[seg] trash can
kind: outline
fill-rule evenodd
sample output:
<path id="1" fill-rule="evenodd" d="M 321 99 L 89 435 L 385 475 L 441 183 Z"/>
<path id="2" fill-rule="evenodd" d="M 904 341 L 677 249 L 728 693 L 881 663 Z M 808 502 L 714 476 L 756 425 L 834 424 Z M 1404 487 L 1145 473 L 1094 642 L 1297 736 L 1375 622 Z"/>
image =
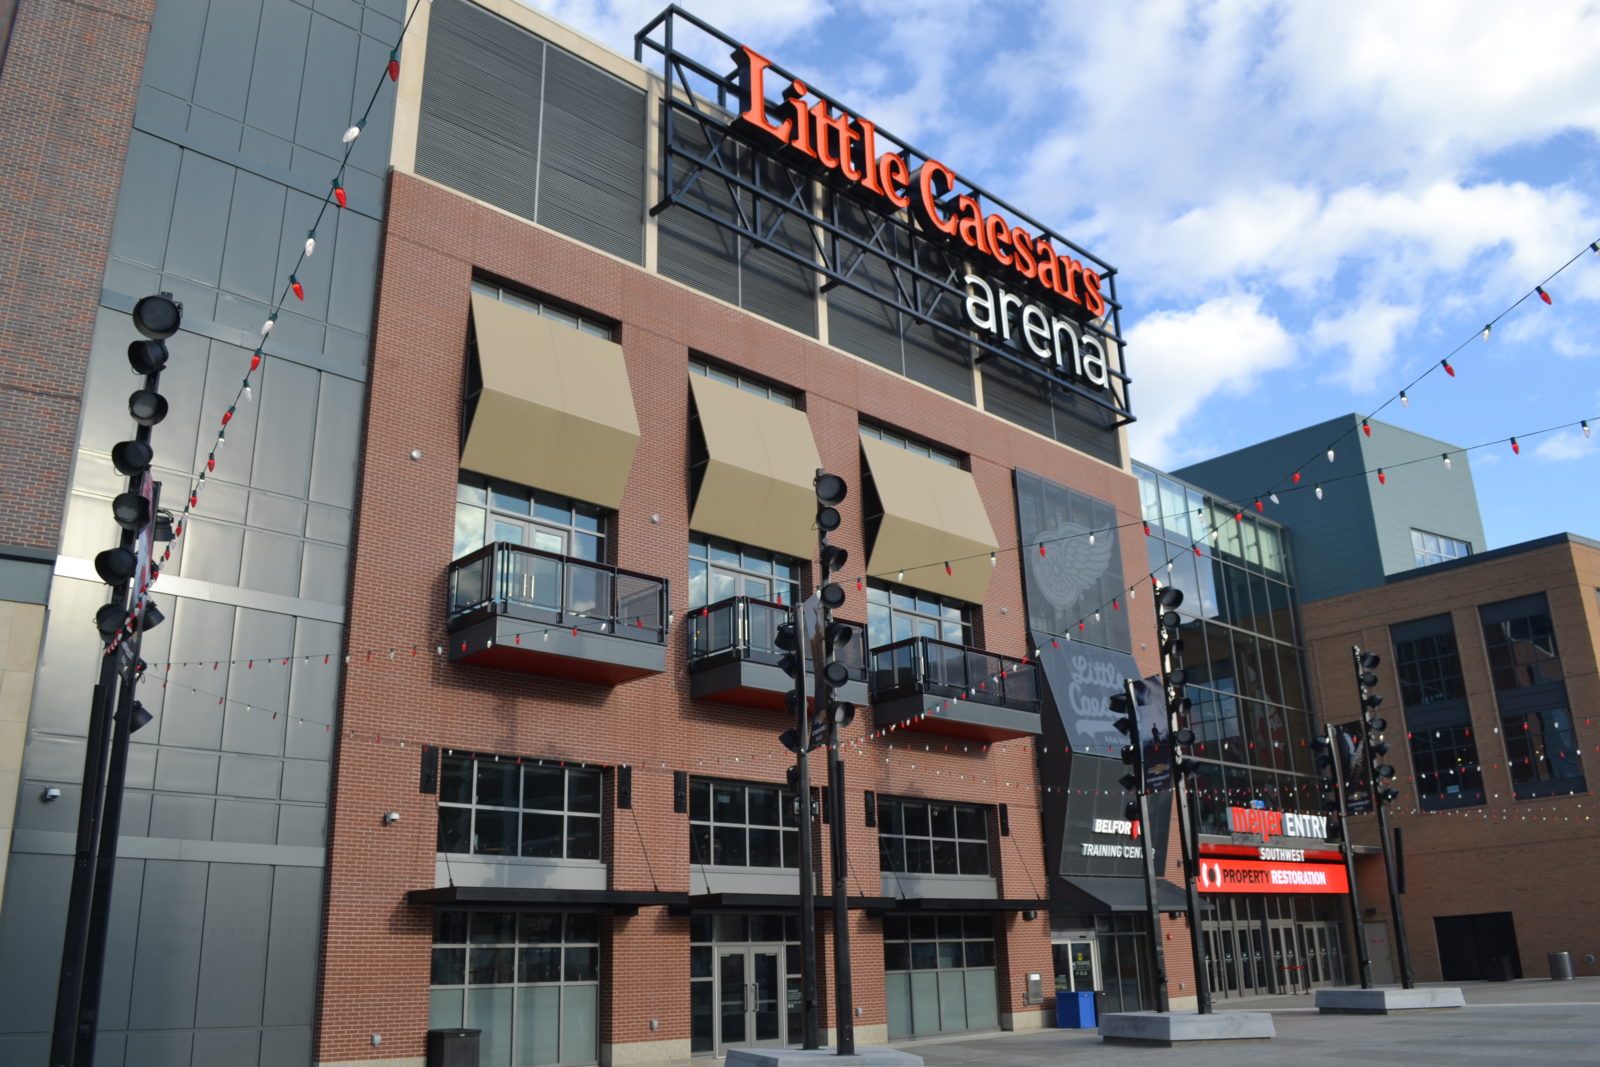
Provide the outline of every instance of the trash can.
<path id="1" fill-rule="evenodd" d="M 1573 966 L 1569 952 L 1565 951 L 1548 953 L 1548 961 L 1551 979 L 1556 981 L 1567 980 L 1574 980 Z"/>
<path id="2" fill-rule="evenodd" d="M 1057 1028 L 1094 1029 L 1097 1025 L 1095 1002 L 1095 993 L 1091 991 L 1070 992 L 1058 990 L 1056 1002 Z"/>
<path id="3" fill-rule="evenodd" d="M 479 1067 L 479 1041 L 482 1030 L 472 1029 L 428 1030 L 426 1045 L 426 1067 Z"/>

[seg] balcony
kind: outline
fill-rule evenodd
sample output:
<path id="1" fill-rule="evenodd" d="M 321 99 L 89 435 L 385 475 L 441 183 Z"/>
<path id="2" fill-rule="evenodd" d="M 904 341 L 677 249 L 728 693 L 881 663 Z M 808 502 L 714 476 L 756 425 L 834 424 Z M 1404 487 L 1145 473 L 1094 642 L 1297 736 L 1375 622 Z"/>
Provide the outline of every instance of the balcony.
<path id="1" fill-rule="evenodd" d="M 779 626 L 790 618 L 791 607 L 748 597 L 733 597 L 691 612 L 685 625 L 693 698 L 750 707 L 780 710 L 785 709 L 785 694 L 793 689 L 795 682 L 776 665 L 784 654 L 774 646 L 774 636 Z M 865 705 L 867 697 L 863 626 L 855 622 L 856 638 L 839 648 L 835 657 L 848 668 L 850 680 L 834 693 L 837 699 Z"/>
<path id="2" fill-rule="evenodd" d="M 668 617 L 667 580 L 508 543 L 493 543 L 452 562 L 449 569 L 448 626 L 451 633 L 450 658 L 455 661 L 542 676 L 613 685 L 664 671 Z"/>
<path id="3" fill-rule="evenodd" d="M 875 723 L 880 728 L 895 724 L 921 731 L 986 742 L 1037 734 L 1041 731 L 1039 682 L 1035 666 L 999 654 L 924 637 L 914 637 L 872 650 L 869 678 Z"/>

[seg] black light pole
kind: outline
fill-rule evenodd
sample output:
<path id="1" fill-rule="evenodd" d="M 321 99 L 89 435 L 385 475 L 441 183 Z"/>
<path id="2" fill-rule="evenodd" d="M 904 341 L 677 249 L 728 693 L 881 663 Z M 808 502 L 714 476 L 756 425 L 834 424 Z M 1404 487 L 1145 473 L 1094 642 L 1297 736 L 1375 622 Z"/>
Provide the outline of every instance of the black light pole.
<path id="1" fill-rule="evenodd" d="M 848 680 L 847 668 L 835 658 L 836 649 L 851 640 L 854 631 L 848 624 L 832 620 L 832 612 L 845 604 L 844 588 L 830 578 L 846 564 L 847 551 L 828 542 L 828 533 L 839 526 L 841 519 L 836 507 L 848 494 L 845 481 L 818 468 L 814 482 L 818 502 L 817 517 L 820 575 L 816 629 L 811 635 L 815 673 L 814 714 L 825 721 L 828 760 L 834 948 L 834 984 L 836 1051 L 839 1056 L 854 1055 L 853 997 L 848 906 L 848 858 L 846 839 L 845 773 L 838 742 L 840 729 L 854 719 L 854 706 L 833 700 L 833 691 Z"/>
<path id="2" fill-rule="evenodd" d="M 1399 956 L 1402 989 L 1414 989 L 1415 984 L 1398 885 L 1394 854 L 1386 808 L 1399 794 L 1384 781 L 1395 776 L 1393 765 L 1381 764 L 1377 761 L 1389 752 L 1390 746 L 1381 737 L 1387 725 L 1386 720 L 1374 713 L 1383 697 L 1368 690 L 1378 682 L 1374 670 L 1381 661 L 1375 653 L 1365 652 L 1357 645 L 1352 648 L 1361 700 L 1362 722 L 1362 744 L 1365 750 L 1369 789 L 1378 818 L 1380 843 L 1392 915 L 1395 923 L 1395 942 Z"/>
<path id="3" fill-rule="evenodd" d="M 1344 764 L 1339 755 L 1342 738 L 1340 728 L 1326 723 L 1323 737 L 1313 740 L 1313 745 L 1319 752 L 1315 762 L 1330 776 L 1322 780 L 1325 811 L 1339 829 L 1339 845 L 1348 880 L 1348 900 L 1351 919 L 1352 942 L 1358 967 L 1360 988 L 1372 989 L 1371 967 L 1362 925 L 1361 905 L 1357 886 L 1352 842 L 1348 831 L 1347 802 L 1344 780 Z"/>
<path id="4" fill-rule="evenodd" d="M 137 677 L 138 636 L 147 614 L 135 610 L 154 575 L 152 524 L 155 520 L 155 489 L 148 472 L 153 461 L 150 429 L 167 415 L 168 403 L 158 392 L 159 376 L 169 356 L 165 342 L 181 325 L 182 307 L 168 292 L 139 299 L 133 311 L 134 326 L 148 340 L 132 342 L 127 350 L 131 369 L 145 376 L 143 385 L 129 397 L 129 413 L 138 425 L 135 438 L 115 444 L 110 455 L 115 469 L 128 478 L 126 490 L 112 501 L 112 513 L 122 531 L 117 547 L 98 553 L 94 562 L 97 575 L 112 588 L 111 599 L 96 612 L 96 625 L 106 646 L 90 708 L 72 879 L 70 883 L 49 1059 L 50 1067 L 86 1067 L 93 1062 L 93 1013 L 97 1011 L 104 931 L 92 953 L 97 908 L 109 905 L 109 873 L 104 875 L 105 900 L 99 899 L 103 842 L 108 834 L 114 843 L 120 812 L 120 795 L 108 806 L 107 769 L 113 759 L 111 751 L 113 708 L 119 682 L 130 700 Z M 86 1002 L 90 1013 L 87 1039 L 84 1031 Z"/>
<path id="5" fill-rule="evenodd" d="M 1183 643 L 1179 636 L 1180 619 L 1174 610 L 1183 600 L 1182 590 L 1166 586 L 1157 592 L 1157 627 L 1169 727 L 1174 744 L 1174 792 L 1184 861 L 1186 906 L 1194 964 L 1198 1014 L 1213 1013 L 1213 1001 L 1201 919 L 1202 910 L 1198 887 L 1199 841 L 1198 804 L 1195 796 L 1197 763 L 1190 755 L 1178 755 L 1178 746 L 1189 748 L 1197 739 L 1188 724 L 1191 702 L 1185 694 L 1186 674 L 1182 665 Z"/>
<path id="6" fill-rule="evenodd" d="M 1161 936 L 1155 855 L 1145 782 L 1144 746 L 1138 722 L 1136 684 L 1134 679 L 1124 679 L 1124 692 L 1111 697 L 1111 709 L 1121 716 L 1114 724 L 1118 730 L 1128 735 L 1130 744 L 1123 748 L 1122 759 L 1130 768 L 1130 773 L 1121 779 L 1121 784 L 1136 794 L 1125 810 L 1128 817 L 1139 822 L 1150 938 L 1152 973 L 1155 979 L 1156 1012 L 1166 1013 L 1170 1007 L 1164 949 Z"/>
<path id="7" fill-rule="evenodd" d="M 785 652 L 781 665 L 794 678 L 794 687 L 788 695 L 796 723 L 779 740 L 796 752 L 796 762 L 789 772 L 789 783 L 795 795 L 797 825 L 800 829 L 798 867 L 799 891 L 799 920 L 801 947 L 801 1040 L 803 1049 L 814 1050 L 821 1048 L 818 1018 L 816 929 L 815 920 L 815 867 L 810 776 L 807 754 L 810 747 L 811 729 L 807 707 L 805 657 L 801 649 L 808 643 L 800 639 L 803 629 L 802 604 L 791 605 L 790 621 L 779 628 L 775 643 Z"/>

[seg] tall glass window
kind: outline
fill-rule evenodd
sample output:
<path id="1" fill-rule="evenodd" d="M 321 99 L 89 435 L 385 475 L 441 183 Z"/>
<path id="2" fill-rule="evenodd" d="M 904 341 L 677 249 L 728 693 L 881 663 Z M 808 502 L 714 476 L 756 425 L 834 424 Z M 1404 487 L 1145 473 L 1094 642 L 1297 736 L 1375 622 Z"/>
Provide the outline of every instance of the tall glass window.
<path id="1" fill-rule="evenodd" d="M 428 1026 L 433 1029 L 480 1029 L 479 1063 L 499 1067 L 595 1062 L 598 1052 L 598 996 L 600 976 L 600 922 L 596 914 L 534 911 L 439 909 L 435 911 Z"/>
<path id="2" fill-rule="evenodd" d="M 787 605 L 797 602 L 804 563 L 792 557 L 692 532 L 689 547 L 689 605 L 690 609 L 718 603 L 736 595 Z"/>
<path id="3" fill-rule="evenodd" d="M 1400 638 L 1400 628 L 1396 628 L 1394 645 L 1396 670 L 1400 681 L 1401 699 L 1408 708 L 1419 707 L 1442 701 L 1465 698 L 1465 686 L 1453 626 L 1448 616 L 1439 616 L 1434 619 L 1406 625 L 1411 628 L 1426 626 L 1435 631 L 1407 639 Z"/>
<path id="4" fill-rule="evenodd" d="M 606 561 L 607 510 L 598 507 L 515 484 L 498 481 L 463 471 L 458 480 L 455 528 L 455 555 L 458 559 L 490 542 L 504 542 L 594 562 Z"/>
<path id="5" fill-rule="evenodd" d="M 774 868 L 798 867 L 799 847 L 799 824 L 794 793 L 778 786 L 693 778 L 690 784 L 690 862 L 718 866 Z"/>
<path id="6" fill-rule="evenodd" d="M 973 645 L 971 608 L 963 602 L 904 587 L 869 579 L 867 587 L 868 613 L 868 646 L 876 648 L 913 637 L 926 637 L 966 646 Z"/>
<path id="7" fill-rule="evenodd" d="M 1555 634 L 1544 594 L 1480 607 L 1486 648 L 1494 684 L 1497 690 L 1536 686 L 1558 681 L 1563 678 Z"/>
<path id="8" fill-rule="evenodd" d="M 1501 730 L 1505 739 L 1507 760 L 1517 798 L 1526 799 L 1586 791 L 1586 783 L 1569 709 L 1564 705 L 1513 710 L 1501 709 Z"/>
<path id="9" fill-rule="evenodd" d="M 441 760 L 439 799 L 438 851 L 449 853 L 576 860 L 601 859 L 601 775 L 597 770 L 505 758 L 446 755 Z"/>
<path id="10" fill-rule="evenodd" d="M 926 873 L 940 875 L 988 875 L 990 871 L 987 810 L 980 806 L 907 798 L 879 798 L 877 806 L 880 843 L 880 866 L 883 871 L 899 873 Z"/>

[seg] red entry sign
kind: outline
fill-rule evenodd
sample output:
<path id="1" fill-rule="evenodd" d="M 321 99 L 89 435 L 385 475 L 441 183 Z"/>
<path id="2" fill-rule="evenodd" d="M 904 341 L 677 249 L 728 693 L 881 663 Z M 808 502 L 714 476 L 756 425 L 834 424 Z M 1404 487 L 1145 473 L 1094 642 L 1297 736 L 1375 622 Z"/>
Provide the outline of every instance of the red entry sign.
<path id="1" fill-rule="evenodd" d="M 1343 865 L 1247 861 L 1202 857 L 1199 864 L 1199 891 L 1203 893 L 1304 893 L 1343 894 L 1348 892 L 1348 882 Z"/>

